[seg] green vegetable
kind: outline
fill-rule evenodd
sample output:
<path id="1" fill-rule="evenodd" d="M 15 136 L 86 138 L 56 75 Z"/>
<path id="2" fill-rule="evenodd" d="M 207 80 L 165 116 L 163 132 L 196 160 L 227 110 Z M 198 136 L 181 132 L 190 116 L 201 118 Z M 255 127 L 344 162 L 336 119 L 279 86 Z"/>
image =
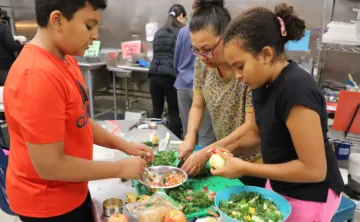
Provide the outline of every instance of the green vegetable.
<path id="1" fill-rule="evenodd" d="M 154 162 L 150 164 L 152 165 L 150 166 L 173 166 L 176 159 L 175 152 L 173 151 L 161 151 L 156 154 L 155 154 L 154 158 Z"/>
<path id="2" fill-rule="evenodd" d="M 273 202 L 269 200 L 263 199 L 261 195 L 257 193 L 251 192 L 248 193 L 244 192 L 239 194 L 234 194 L 231 196 L 229 201 L 220 201 L 220 210 L 229 216 L 237 220 L 248 222 L 278 222 L 285 218 L 281 214 L 279 210 Z"/>
<path id="3" fill-rule="evenodd" d="M 200 211 L 200 209 L 206 208 L 210 207 L 213 203 L 213 201 L 209 199 L 208 193 L 207 193 L 203 191 L 194 191 L 188 190 L 184 188 L 179 188 L 169 192 L 169 196 L 177 202 L 182 207 L 182 211 L 186 214 L 191 214 Z"/>
<path id="4" fill-rule="evenodd" d="M 142 142 L 142 144 L 146 145 L 151 148 L 153 148 L 154 145 L 153 144 L 151 141 L 145 141 L 147 142 Z"/>
<path id="5" fill-rule="evenodd" d="M 205 179 L 213 175 L 211 174 L 210 170 L 211 169 L 204 167 L 206 168 L 204 168 L 196 175 L 191 178 L 192 179 L 200 180 Z"/>

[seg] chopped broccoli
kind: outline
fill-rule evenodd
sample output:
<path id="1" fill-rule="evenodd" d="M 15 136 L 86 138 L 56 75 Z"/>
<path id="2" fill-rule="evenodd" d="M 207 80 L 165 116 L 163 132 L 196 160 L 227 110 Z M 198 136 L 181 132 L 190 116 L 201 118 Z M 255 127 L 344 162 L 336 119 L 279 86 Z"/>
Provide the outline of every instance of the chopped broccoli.
<path id="1" fill-rule="evenodd" d="M 213 201 L 209 199 L 208 193 L 207 193 L 203 191 L 191 191 L 183 188 L 179 188 L 169 192 L 169 196 L 175 200 L 182 208 L 182 211 L 186 214 L 191 214 L 195 212 L 197 212 L 201 209 L 210 207 L 213 203 Z"/>
<path id="2" fill-rule="evenodd" d="M 173 151 L 161 151 L 156 154 L 155 154 L 154 158 L 154 162 L 150 164 L 152 165 L 150 166 L 173 166 L 176 159 L 175 152 Z"/>

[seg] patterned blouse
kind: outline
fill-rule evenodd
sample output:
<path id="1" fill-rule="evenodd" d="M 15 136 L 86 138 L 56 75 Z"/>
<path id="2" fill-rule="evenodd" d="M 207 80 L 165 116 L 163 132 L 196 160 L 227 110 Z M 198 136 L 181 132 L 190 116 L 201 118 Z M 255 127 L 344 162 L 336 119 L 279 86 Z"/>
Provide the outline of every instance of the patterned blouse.
<path id="1" fill-rule="evenodd" d="M 194 92 L 199 95 L 203 96 L 212 119 L 212 123 L 215 135 L 218 141 L 229 135 L 245 122 L 245 114 L 248 113 L 253 112 L 252 99 L 252 93 L 249 87 L 243 84 L 232 75 L 226 78 L 222 78 L 219 74 L 218 70 L 207 66 L 197 58 L 195 66 L 194 77 Z M 240 158 L 247 161 L 254 161 L 261 158 L 261 153 L 260 148 L 258 148 L 246 153 L 239 155 Z"/>

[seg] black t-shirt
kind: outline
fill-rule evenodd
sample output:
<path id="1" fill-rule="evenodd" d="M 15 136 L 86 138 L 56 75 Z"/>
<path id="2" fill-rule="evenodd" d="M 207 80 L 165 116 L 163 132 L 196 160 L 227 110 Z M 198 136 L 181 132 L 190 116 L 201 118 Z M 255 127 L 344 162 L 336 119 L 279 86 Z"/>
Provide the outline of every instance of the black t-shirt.
<path id="1" fill-rule="evenodd" d="M 329 142 L 327 135 L 328 129 L 326 107 L 325 99 L 322 93 L 309 73 L 299 67 L 297 63 L 289 60 L 289 64 L 274 81 L 271 85 L 266 86 L 253 90 L 253 102 L 256 120 L 261 138 L 261 146 L 263 158 L 265 164 L 279 164 L 289 162 L 298 159 L 298 157 L 288 129 L 286 123 L 289 114 L 292 108 L 298 105 L 307 107 L 312 110 L 316 111 L 320 116 L 325 145 L 325 149 L 327 161 L 327 175 L 325 180 L 320 183 L 290 183 L 271 180 L 273 190 L 283 195 L 302 200 L 318 202 L 326 202 L 329 188 L 339 195 L 342 191 L 344 186 L 335 155 Z"/>

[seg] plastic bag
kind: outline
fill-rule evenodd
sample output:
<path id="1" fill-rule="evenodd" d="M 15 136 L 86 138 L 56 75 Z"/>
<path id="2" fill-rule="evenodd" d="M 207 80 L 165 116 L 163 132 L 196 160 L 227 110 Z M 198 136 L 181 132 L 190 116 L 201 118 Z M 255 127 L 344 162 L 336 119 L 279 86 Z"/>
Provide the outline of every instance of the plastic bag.
<path id="1" fill-rule="evenodd" d="M 163 222 L 167 213 L 172 210 L 174 208 L 166 204 L 157 204 L 159 205 L 154 205 L 144 210 L 139 213 L 138 221 L 141 222 Z"/>
<path id="2" fill-rule="evenodd" d="M 139 222 L 161 222 L 163 221 L 166 214 L 168 212 L 175 209 L 178 210 L 179 208 L 177 203 L 166 194 L 164 192 L 160 191 L 151 196 L 151 197 L 149 201 L 142 203 L 131 203 L 126 205 L 126 209 L 130 214 L 131 215 L 139 220 Z"/>

